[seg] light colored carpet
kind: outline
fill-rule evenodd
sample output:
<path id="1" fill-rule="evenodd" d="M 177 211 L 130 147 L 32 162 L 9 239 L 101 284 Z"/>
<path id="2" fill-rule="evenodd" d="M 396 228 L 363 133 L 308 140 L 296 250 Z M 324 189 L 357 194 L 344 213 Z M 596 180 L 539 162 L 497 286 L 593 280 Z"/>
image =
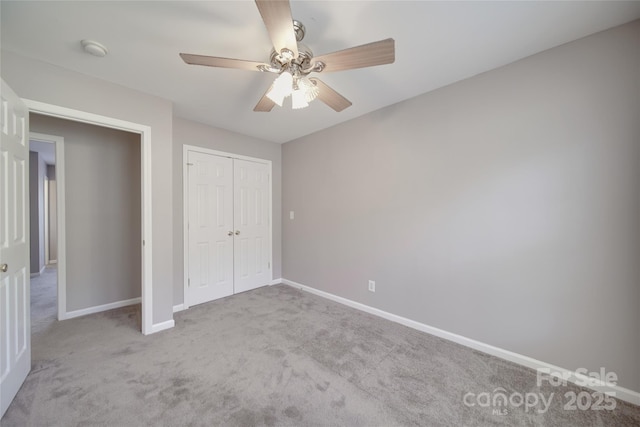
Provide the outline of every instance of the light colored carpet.
<path id="1" fill-rule="evenodd" d="M 57 319 L 57 270 L 55 266 L 47 266 L 41 275 L 31 278 L 31 313 L 32 333 L 38 333 L 52 325 Z"/>
<path id="2" fill-rule="evenodd" d="M 51 324 L 33 335 L 33 369 L 2 421 L 2 427 L 23 426 L 318 426 L 475 426 L 479 425 L 622 426 L 640 425 L 640 408 L 618 401 L 615 411 L 563 410 L 564 394 L 567 390 L 582 391 L 574 386 L 537 388 L 534 371 L 326 300 L 284 285 L 277 285 L 251 291 L 176 313 L 176 328 L 146 337 L 137 331 L 138 307 L 130 307 Z M 462 397 L 467 393 L 491 392 L 502 386 L 507 392 L 556 394 L 546 414 L 509 406 L 507 415 L 494 415 L 491 407 L 465 406 Z"/>

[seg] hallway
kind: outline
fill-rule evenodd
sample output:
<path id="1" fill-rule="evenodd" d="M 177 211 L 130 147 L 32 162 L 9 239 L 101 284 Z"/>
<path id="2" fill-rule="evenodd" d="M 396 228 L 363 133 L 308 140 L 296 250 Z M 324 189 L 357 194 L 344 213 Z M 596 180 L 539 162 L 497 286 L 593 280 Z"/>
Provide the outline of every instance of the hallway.
<path id="1" fill-rule="evenodd" d="M 31 277 L 31 327 L 32 335 L 44 332 L 53 324 L 57 321 L 57 269 L 55 265 L 48 265 L 42 273 L 42 275 Z"/>

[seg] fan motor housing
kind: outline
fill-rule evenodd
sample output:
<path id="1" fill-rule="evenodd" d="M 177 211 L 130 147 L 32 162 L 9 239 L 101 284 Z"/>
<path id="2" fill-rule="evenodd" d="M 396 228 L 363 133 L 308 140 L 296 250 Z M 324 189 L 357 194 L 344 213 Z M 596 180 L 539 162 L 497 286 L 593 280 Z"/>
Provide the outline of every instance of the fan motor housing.
<path id="1" fill-rule="evenodd" d="M 298 57 L 292 60 L 291 59 L 291 63 L 298 65 L 300 68 L 304 69 L 308 68 L 313 57 L 313 53 L 309 47 L 302 43 L 297 43 L 298 51 Z M 272 48 L 270 56 L 270 62 L 274 67 L 279 68 L 287 62 L 281 62 L 281 55 Z"/>
<path id="2" fill-rule="evenodd" d="M 300 21 L 294 20 L 293 21 L 293 28 L 295 33 L 296 39 L 299 42 L 303 40 L 305 36 L 306 32 L 306 28 L 305 27 Z"/>

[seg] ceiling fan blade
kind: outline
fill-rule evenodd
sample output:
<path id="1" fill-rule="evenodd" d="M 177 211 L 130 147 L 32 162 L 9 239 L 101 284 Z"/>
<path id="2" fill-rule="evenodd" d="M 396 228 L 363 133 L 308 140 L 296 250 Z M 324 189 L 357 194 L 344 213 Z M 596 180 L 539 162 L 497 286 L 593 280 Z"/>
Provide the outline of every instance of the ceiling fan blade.
<path id="1" fill-rule="evenodd" d="M 261 71 L 259 67 L 264 66 L 269 67 L 266 63 L 243 60 L 208 56 L 183 53 L 179 54 L 186 64 L 216 67 L 250 70 L 251 71 Z"/>
<path id="2" fill-rule="evenodd" d="M 280 53 L 285 48 L 293 52 L 294 58 L 298 56 L 297 41 L 293 26 L 293 17 L 292 19 L 290 4 L 288 0 L 255 0 L 256 4 L 264 22 L 276 52 Z"/>
<path id="3" fill-rule="evenodd" d="M 373 66 L 392 63 L 395 61 L 395 42 L 393 38 L 387 39 L 319 56 L 313 58 L 313 62 L 323 62 L 325 65 L 323 72 L 328 72 L 346 70 Z"/>
<path id="4" fill-rule="evenodd" d="M 310 78 L 311 81 L 317 86 L 319 91 L 317 98 L 319 99 L 337 112 L 339 112 L 352 105 L 352 103 L 330 87 L 323 82 L 316 78 Z"/>
<path id="5" fill-rule="evenodd" d="M 270 112 L 276 104 L 269 98 L 267 97 L 267 93 L 272 89 L 273 85 L 274 84 L 272 84 L 255 106 L 253 111 L 256 112 Z"/>

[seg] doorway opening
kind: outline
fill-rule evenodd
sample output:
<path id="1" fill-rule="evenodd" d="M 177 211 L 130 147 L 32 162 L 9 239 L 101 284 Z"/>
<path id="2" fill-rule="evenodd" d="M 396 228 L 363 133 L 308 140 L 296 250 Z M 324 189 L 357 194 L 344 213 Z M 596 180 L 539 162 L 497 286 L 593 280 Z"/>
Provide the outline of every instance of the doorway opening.
<path id="1" fill-rule="evenodd" d="M 64 178 L 64 210 L 61 216 L 60 228 L 65 250 L 60 253 L 61 268 L 57 270 L 65 276 L 58 283 L 58 319 L 62 320 L 122 307 L 139 305 L 141 295 L 141 205 L 140 138 L 138 134 L 31 113 L 30 118 L 30 129 L 45 134 L 57 134 L 63 140 L 64 160 L 58 170 Z M 31 203 L 31 214 L 45 226 L 32 227 L 31 249 L 37 261 L 32 270 L 40 271 L 46 257 L 46 221 L 42 219 L 47 205 L 42 203 L 46 171 L 51 168 L 43 160 L 44 154 L 32 152 L 30 165 L 31 187 L 38 194 L 40 203 Z M 47 139 L 46 135 L 37 134 L 41 139 Z M 31 145 L 38 146 L 36 140 Z"/>
<path id="2" fill-rule="evenodd" d="M 151 128 L 148 126 L 81 111 L 35 101 L 23 99 L 30 112 L 38 114 L 96 126 L 106 128 L 121 130 L 139 135 L 140 147 L 139 163 L 140 167 L 140 220 L 141 224 L 139 238 L 135 246 L 140 248 L 141 292 L 140 300 L 141 306 L 141 329 L 143 334 L 150 334 L 172 326 L 165 322 L 158 325 L 153 325 L 152 302 L 152 230 L 151 224 L 152 214 L 151 183 Z M 58 286 L 64 278 L 66 269 L 64 264 L 66 245 L 63 237 L 65 229 L 58 229 Z M 67 313 L 67 307 L 59 307 L 66 304 L 66 299 L 59 291 L 58 299 L 59 313 Z M 105 303 L 100 311 L 114 308 Z M 76 309 L 75 315 L 90 314 Z M 58 154 L 58 164 L 65 156 Z M 62 188 L 58 185 L 58 197 Z M 57 178 L 60 183 L 60 173 Z M 59 208 L 58 215 L 61 213 Z"/>
<path id="3" fill-rule="evenodd" d="M 36 332 L 44 330 L 58 318 L 58 272 L 57 268 L 58 254 L 58 197 L 56 173 L 56 144 L 61 143 L 60 138 L 54 136 L 30 133 L 29 138 L 29 163 L 30 234 L 31 315 L 32 331 Z"/>

